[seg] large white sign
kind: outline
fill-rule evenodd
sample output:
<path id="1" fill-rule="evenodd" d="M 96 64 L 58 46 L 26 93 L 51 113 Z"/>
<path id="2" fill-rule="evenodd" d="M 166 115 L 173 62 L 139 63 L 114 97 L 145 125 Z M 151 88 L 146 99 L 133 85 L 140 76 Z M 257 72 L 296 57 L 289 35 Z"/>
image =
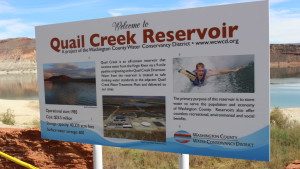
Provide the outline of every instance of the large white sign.
<path id="1" fill-rule="evenodd" d="M 268 5 L 267 1 L 256 2 L 153 13 L 58 24 L 36 27 L 40 108 L 42 137 L 46 139 L 50 139 L 122 147 L 179 153 L 269 161 L 269 60 Z"/>

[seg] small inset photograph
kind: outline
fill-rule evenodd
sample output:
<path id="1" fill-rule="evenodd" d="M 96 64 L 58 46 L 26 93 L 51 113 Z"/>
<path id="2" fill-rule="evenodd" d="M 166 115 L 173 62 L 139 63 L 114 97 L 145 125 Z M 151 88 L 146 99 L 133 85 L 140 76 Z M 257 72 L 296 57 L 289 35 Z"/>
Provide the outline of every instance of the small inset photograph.
<path id="1" fill-rule="evenodd" d="M 174 92 L 179 93 L 255 93 L 254 55 L 232 55 L 230 56 L 202 56 L 196 57 L 174 58 L 173 61 L 173 80 Z"/>
<path id="2" fill-rule="evenodd" d="M 105 137 L 140 140 L 159 142 L 166 142 L 166 115 L 165 96 L 103 96 L 103 110 L 104 132 Z"/>
<path id="3" fill-rule="evenodd" d="M 254 78 L 254 55 L 233 55 L 231 56 L 201 56 L 197 57 L 175 58 L 173 60 L 173 78 L 174 92 L 179 93 L 254 93 L 254 85 L 255 87 Z"/>
<path id="4" fill-rule="evenodd" d="M 95 62 L 77 62 L 75 63 L 59 63 L 45 64 L 43 65 L 44 75 L 45 99 L 45 104 L 68 105 L 97 106 L 96 97 L 96 89 L 95 66 Z"/>

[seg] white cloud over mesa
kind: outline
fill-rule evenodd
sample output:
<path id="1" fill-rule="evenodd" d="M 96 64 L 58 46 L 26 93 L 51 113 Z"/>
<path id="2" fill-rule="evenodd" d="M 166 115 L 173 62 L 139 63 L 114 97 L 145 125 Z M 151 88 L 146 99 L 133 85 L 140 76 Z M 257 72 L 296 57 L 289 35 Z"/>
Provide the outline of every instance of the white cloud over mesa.
<path id="1" fill-rule="evenodd" d="M 0 20 L 0 39 L 4 39 L 16 37 L 25 37 L 34 38 L 34 26 L 40 24 L 38 23 L 32 23 L 25 22 L 21 19 L 19 18 L 13 18 L 15 19 L 10 19 Z"/>
<path id="2" fill-rule="evenodd" d="M 0 19 L 0 39 L 5 39 L 13 37 L 23 37 L 24 35 L 24 33 L 28 33 L 28 31 L 30 32 L 33 26 L 31 24 L 23 22 L 22 21 L 20 18 L 14 18 L 10 19 Z M 17 10 L 8 3 L 4 1 L 0 1 L 0 14 L 11 14 L 16 12 Z"/>

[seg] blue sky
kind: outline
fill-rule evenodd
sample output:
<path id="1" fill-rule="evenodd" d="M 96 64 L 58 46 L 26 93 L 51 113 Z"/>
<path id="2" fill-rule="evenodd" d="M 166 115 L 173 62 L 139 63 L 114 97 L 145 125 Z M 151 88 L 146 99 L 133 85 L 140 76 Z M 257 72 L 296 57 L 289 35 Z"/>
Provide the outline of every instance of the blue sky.
<path id="1" fill-rule="evenodd" d="M 35 38 L 34 27 L 33 26 L 75 21 L 101 18 L 124 15 L 144 13 L 180 9 L 207 6 L 243 2 L 248 2 L 252 0 L 127 0 L 125 1 L 117 0 L 37 0 L 0 0 L 0 39 L 23 37 Z M 270 0 L 270 43 L 300 43 L 300 0 Z"/>

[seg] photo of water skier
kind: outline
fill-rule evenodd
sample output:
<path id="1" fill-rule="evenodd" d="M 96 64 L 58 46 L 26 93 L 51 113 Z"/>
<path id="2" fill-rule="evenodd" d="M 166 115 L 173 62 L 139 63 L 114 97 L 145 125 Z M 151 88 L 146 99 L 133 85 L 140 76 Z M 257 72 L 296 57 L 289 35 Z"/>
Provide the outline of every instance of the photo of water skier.
<path id="1" fill-rule="evenodd" d="M 173 61 L 174 87 L 174 92 L 187 93 L 254 93 L 254 55 L 233 55 L 231 56 L 204 56 L 200 57 L 178 58 L 174 58 Z"/>

